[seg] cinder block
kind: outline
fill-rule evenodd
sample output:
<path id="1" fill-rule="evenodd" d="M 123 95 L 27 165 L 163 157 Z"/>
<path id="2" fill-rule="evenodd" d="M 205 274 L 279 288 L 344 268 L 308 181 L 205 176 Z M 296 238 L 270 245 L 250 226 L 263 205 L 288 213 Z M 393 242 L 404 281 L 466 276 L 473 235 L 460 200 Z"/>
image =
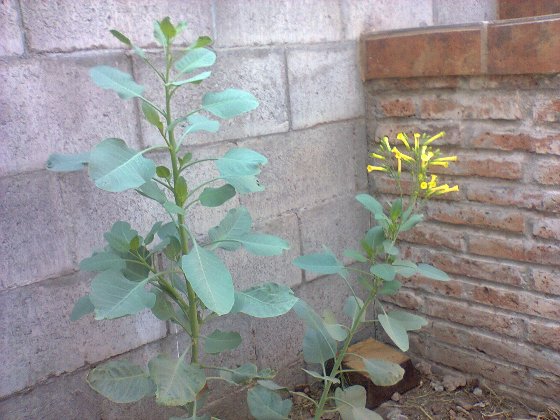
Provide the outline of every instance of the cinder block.
<path id="1" fill-rule="evenodd" d="M 308 127 L 321 123 L 360 117 L 364 115 L 364 100 L 363 89 L 358 70 L 356 48 L 354 44 L 342 43 L 335 46 L 330 45 L 312 48 L 300 48 L 287 51 L 287 56 L 292 124 L 295 129 Z"/>
<path id="2" fill-rule="evenodd" d="M 6 332 L 2 337 L 2 348 L 18 350 L 6 352 L 0 370 L 3 379 L 0 388 L 0 395 L 5 396 L 34 384 L 50 376 L 73 371 L 86 364 L 93 363 L 124 352 L 165 336 L 166 326 L 149 312 L 144 312 L 136 316 L 122 318 L 117 320 L 95 321 L 90 315 L 76 322 L 70 321 L 69 315 L 75 302 L 89 290 L 88 276 L 84 274 L 76 274 L 67 277 L 51 280 L 5 292 L 0 295 L 0 311 L 1 323 L 6 326 Z"/>
<path id="3" fill-rule="evenodd" d="M 349 248 L 360 250 L 360 241 L 369 227 L 370 221 L 370 213 L 352 196 L 343 196 L 323 203 L 313 208 L 303 210 L 301 214 L 303 253 L 321 252 L 323 245 L 329 247 L 346 265 L 355 261 L 342 255 L 344 250 Z M 315 278 L 312 273 L 306 272 L 306 279 Z"/>
<path id="4" fill-rule="evenodd" d="M 465 23 L 472 22 L 489 21 L 498 19 L 497 12 L 497 4 L 496 0 L 463 0 L 451 2 L 440 0 L 433 0 L 434 20 L 434 24 L 439 25 L 444 25 Z"/>
<path id="5" fill-rule="evenodd" d="M 132 146 L 136 145 L 137 139 L 136 121 L 133 101 L 121 101 L 115 93 L 102 90 L 91 82 L 88 73 L 90 67 L 103 64 L 117 67 L 129 72 L 127 60 L 123 57 L 114 57 L 107 55 L 80 54 L 71 56 L 53 56 L 27 60 L 0 62 L 0 136 L 3 140 L 3 146 L 0 150 L 0 176 L 18 172 L 43 168 L 50 153 L 75 153 L 88 151 L 105 137 L 120 137 Z"/>
<path id="6" fill-rule="evenodd" d="M 267 218 L 283 213 L 289 210 L 309 206 L 337 195 L 342 195 L 357 191 L 357 185 L 362 185 L 366 174 L 364 160 L 366 153 L 365 127 L 363 121 L 353 121 L 326 125 L 312 129 L 241 142 L 239 146 L 253 148 L 268 157 L 269 163 L 259 179 L 266 190 L 258 194 L 242 197 L 241 201 L 256 217 Z"/>
<path id="7" fill-rule="evenodd" d="M 0 34 L 0 56 L 20 55 L 24 53 L 23 34 L 19 25 L 19 20 L 16 0 L 9 0 L 1 4 L 0 11 L 0 27 L 2 27 L 2 31 Z"/>
<path id="8" fill-rule="evenodd" d="M 31 174 L 0 178 L 0 229 L 2 236 L 0 243 L 0 252 L 2 256 L 0 260 L 0 283 L 2 289 L 15 287 L 39 281 L 72 270 L 72 250 L 70 246 L 70 233 L 66 228 L 66 221 L 62 215 L 63 210 L 61 196 L 56 180 L 56 176 L 42 171 Z"/>
<path id="9" fill-rule="evenodd" d="M 68 51 L 95 48 L 119 48 L 124 46 L 108 32 L 112 29 L 116 29 L 128 36 L 133 42 L 140 46 L 156 46 L 153 36 L 153 22 L 169 15 L 174 23 L 184 19 L 189 25 L 182 38 L 191 40 L 200 35 L 212 35 L 211 3 L 203 0 L 189 1 L 187 8 L 181 0 L 172 0 L 164 2 L 157 2 L 142 0 L 131 3 L 115 0 L 95 4 L 82 0 L 65 3 L 63 7 L 55 8 L 47 3 L 30 0 L 23 0 L 21 4 L 24 24 L 31 48 L 37 51 Z"/>
<path id="10" fill-rule="evenodd" d="M 220 251 L 219 253 L 230 270 L 237 288 L 242 289 L 248 288 L 264 282 L 273 282 L 292 287 L 296 286 L 302 282 L 301 270 L 292 264 L 293 260 L 300 255 L 299 229 L 296 214 L 288 214 L 266 222 L 255 223 L 255 231 L 276 235 L 289 242 L 291 248 L 280 256 L 263 257 L 252 255 L 242 249 L 235 251 Z"/>
<path id="11" fill-rule="evenodd" d="M 235 139 L 287 131 L 289 127 L 286 90 L 286 73 L 282 51 L 278 49 L 236 49 L 234 50 L 217 50 L 217 63 L 211 68 L 212 76 L 198 85 L 186 85 L 180 88 L 174 96 L 173 109 L 173 118 L 179 118 L 200 107 L 203 95 L 208 92 L 219 91 L 229 88 L 238 88 L 250 92 L 261 102 L 257 109 L 244 115 L 228 120 L 222 120 L 207 114 L 220 122 L 220 130 L 214 134 L 201 132 L 193 134 L 185 140 L 184 145 L 197 145 L 229 139 Z M 139 60 L 134 60 L 136 79 L 147 87 L 148 97 L 154 99 L 156 104 L 163 105 L 161 81 L 149 67 Z M 155 129 L 143 120 L 142 129 L 145 142 L 150 145 L 163 143 L 161 136 Z M 176 138 L 181 135 L 182 131 L 179 127 L 176 131 Z M 192 76 L 181 75 L 179 79 Z"/>
<path id="12" fill-rule="evenodd" d="M 217 0 L 216 5 L 216 18 L 217 42 L 219 46 L 238 46 L 280 44 L 289 43 L 310 43 L 340 40 L 343 34 L 343 25 L 338 1 L 332 0 L 324 0 L 318 1 L 306 0 L 293 2 L 268 0 L 264 1 L 247 0 L 232 2 L 225 0 Z"/>
<path id="13" fill-rule="evenodd" d="M 341 1 L 344 20 L 347 24 L 345 26 L 345 38 L 355 40 L 364 32 L 372 32 L 405 28 L 433 26 L 432 0 L 419 0 L 412 5 L 408 0 L 362 0 L 360 1 L 348 0 Z"/>

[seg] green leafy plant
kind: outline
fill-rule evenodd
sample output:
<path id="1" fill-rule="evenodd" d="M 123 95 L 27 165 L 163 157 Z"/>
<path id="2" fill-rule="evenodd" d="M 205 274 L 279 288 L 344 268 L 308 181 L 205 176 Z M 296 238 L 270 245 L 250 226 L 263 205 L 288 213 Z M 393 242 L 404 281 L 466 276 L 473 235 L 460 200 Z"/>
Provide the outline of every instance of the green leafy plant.
<path id="1" fill-rule="evenodd" d="M 454 156 L 442 157 L 439 149 L 433 149 L 432 143 L 445 134 L 441 133 L 431 137 L 415 133 L 412 146 L 405 133 L 399 133 L 396 138 L 406 149 L 402 152 L 385 137 L 380 140 L 376 152 L 369 155 L 379 162 L 377 166 L 367 165 L 368 172 L 376 171 L 385 172 L 396 181 L 400 196 L 385 206 L 369 194 L 360 194 L 355 197 L 371 214 L 375 224 L 361 240 L 361 250 L 348 249 L 343 253 L 363 266 L 359 268 L 352 266 L 346 267 L 330 250 L 298 257 L 293 263 L 302 269 L 324 275 L 337 274 L 344 280 L 351 293 L 345 302 L 343 311 L 351 320 L 350 326 L 339 324 L 331 310 L 327 310 L 322 317 L 303 301 L 299 300 L 293 308 L 306 325 L 303 346 L 304 359 L 309 364 L 320 365 L 322 371 L 305 371 L 311 376 L 323 381 L 323 390 L 319 401 L 312 400 L 315 407 L 315 419 L 319 419 L 327 411 L 338 411 L 344 420 L 371 419 L 382 418 L 366 407 L 366 390 L 358 385 L 344 387 L 343 377 L 352 370 L 344 369 L 342 364 L 354 337 L 360 328 L 372 323 L 378 323 L 399 349 L 406 352 L 409 347 L 408 331 L 417 330 L 428 323 L 421 316 L 398 310 L 386 312 L 380 297 L 397 294 L 402 285 L 398 278 L 419 275 L 444 282 L 449 279 L 445 273 L 429 264 L 417 263 L 399 257 L 400 252 L 396 242 L 400 234 L 411 229 L 423 220 L 422 207 L 430 198 L 458 190 L 457 186 L 437 185 L 437 176 L 430 172 L 434 166 L 446 167 L 458 158 Z M 397 364 L 382 360 L 366 359 L 356 353 L 351 356 L 362 358 L 365 370 L 375 385 L 383 386 L 393 385 L 403 378 L 404 370 Z M 348 279 L 350 272 L 356 272 L 361 292 L 356 291 Z M 406 201 L 403 190 L 403 167 L 407 170 L 409 195 Z M 371 307 L 376 309 L 378 319 L 367 319 L 367 310 Z M 328 372 L 325 363 L 333 359 L 332 369 Z M 333 396 L 330 389 L 334 386 L 339 386 Z M 335 408 L 328 409 L 327 403 Z"/>
<path id="2" fill-rule="evenodd" d="M 228 119 L 256 109 L 259 102 L 251 93 L 236 89 L 205 93 L 199 106 L 178 117 L 172 111 L 173 97 L 180 88 L 200 89 L 200 84 L 212 74 L 209 69 L 217 59 L 209 37 L 201 37 L 186 47 L 175 46 L 174 42 L 187 25 L 183 21 L 174 26 L 168 18 L 154 22 L 154 36 L 163 49 L 163 64 L 161 69 L 146 52 L 132 43 L 128 37 L 115 30 L 110 32 L 134 52 L 156 75 L 162 86 L 161 106 L 145 97 L 145 89 L 128 74 L 116 68 L 101 65 L 90 70 L 92 81 L 102 88 L 115 92 L 123 100 L 138 99 L 146 121 L 160 134 L 162 144 L 139 151 L 131 149 L 122 139 L 106 138 L 89 152 L 76 155 L 52 154 L 47 163 L 48 170 L 65 172 L 80 170 L 87 166 L 90 178 L 100 189 L 111 192 L 133 190 L 162 208 L 168 220 L 155 223 L 149 232 L 142 236 L 125 221 L 117 221 L 104 236 L 107 246 L 80 262 L 80 270 L 99 273 L 92 280 L 90 293 L 79 299 L 70 315 L 73 321 L 93 312 L 97 320 L 112 319 L 132 315 L 149 308 L 158 319 L 176 324 L 190 337 L 190 345 L 177 357 L 160 354 L 149 361 L 147 369 L 127 361 L 112 361 L 95 368 L 88 374 L 88 382 L 93 389 L 115 402 L 130 403 L 152 395 L 160 405 L 184 407 L 191 419 L 202 418 L 197 413 L 201 406 L 205 387 L 209 380 L 220 380 L 237 385 L 269 380 L 275 375 L 271 369 L 258 370 L 251 362 L 234 369 L 203 364 L 202 352 L 210 356 L 237 348 L 242 339 L 238 332 L 217 330 L 203 337 L 201 327 L 210 320 L 230 313 L 241 313 L 260 318 L 275 317 L 288 312 L 298 300 L 287 286 L 268 282 L 245 290 L 235 290 L 231 273 L 215 251 L 219 249 L 230 252 L 243 248 L 249 253 L 259 256 L 278 255 L 289 248 L 289 244 L 279 237 L 254 231 L 250 214 L 245 207 L 230 209 L 219 225 L 209 230 L 206 241 L 195 237 L 188 224 L 194 206 L 212 208 L 221 206 L 236 195 L 256 192 L 264 190 L 257 177 L 268 159 L 255 151 L 240 147 L 231 149 L 221 157 L 197 159 L 185 149 L 191 136 L 202 131 L 213 133 L 219 129 L 219 121 L 210 117 Z M 249 402 L 253 407 L 263 399 L 269 401 L 269 409 L 284 414 L 292 403 L 280 401 L 274 390 L 261 386 L 249 393 Z M 190 171 L 202 164 L 213 164 L 219 175 L 194 186 L 188 180 Z M 158 150 L 164 151 L 168 163 L 157 165 L 146 153 Z M 166 262 L 158 263 L 160 254 Z"/>

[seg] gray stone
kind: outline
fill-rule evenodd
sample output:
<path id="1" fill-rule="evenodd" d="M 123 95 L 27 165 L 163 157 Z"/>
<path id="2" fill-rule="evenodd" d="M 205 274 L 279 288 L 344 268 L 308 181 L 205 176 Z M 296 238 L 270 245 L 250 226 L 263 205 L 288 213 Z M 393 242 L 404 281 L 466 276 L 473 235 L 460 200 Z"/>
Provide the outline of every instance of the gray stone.
<path id="1" fill-rule="evenodd" d="M 445 375 L 442 380 L 442 383 L 446 391 L 450 392 L 454 391 L 459 388 L 466 386 L 467 381 L 465 376 L 461 375 Z"/>
<path id="2" fill-rule="evenodd" d="M 373 32 L 416 27 L 429 26 L 433 24 L 432 13 L 432 0 L 422 0 L 416 1 L 412 4 L 409 0 L 345 0 L 341 2 L 345 25 L 345 38 L 354 40 L 358 39 L 361 34 Z"/>
<path id="3" fill-rule="evenodd" d="M 73 371 L 89 363 L 94 363 L 158 339 L 166 334 L 166 326 L 149 312 L 143 312 L 136 316 L 123 318 L 116 320 L 94 321 L 90 315 L 75 322 L 70 322 L 69 315 L 75 302 L 89 290 L 88 276 L 84 274 L 78 274 L 58 279 L 44 281 L 40 283 L 0 293 L 0 323 L 6 326 L 6 331 L 2 336 L 1 348 L 5 349 L 3 362 L 0 368 L 0 375 L 3 379 L 0 385 L 0 396 L 5 396 L 43 380 L 50 376 Z"/>
<path id="4" fill-rule="evenodd" d="M 220 121 L 220 130 L 214 134 L 199 132 L 187 137 L 184 143 L 187 147 L 209 143 L 213 143 L 227 139 L 236 139 L 287 131 L 289 127 L 286 90 L 286 73 L 282 51 L 278 49 L 237 49 L 233 50 L 218 50 L 216 64 L 211 68 L 212 76 L 198 85 L 185 85 L 176 92 L 173 99 L 174 118 L 178 118 L 200 107 L 204 93 L 221 91 L 228 88 L 236 88 L 245 90 L 251 93 L 259 100 L 260 104 L 256 110 L 229 120 L 221 120 L 208 114 L 212 118 Z M 158 104 L 163 104 L 161 81 L 144 63 L 136 58 L 135 63 L 136 79 L 142 84 L 147 86 L 147 95 Z M 142 129 L 146 144 L 152 145 L 162 143 L 161 136 L 155 128 L 143 120 Z M 179 127 L 176 131 L 176 137 L 179 138 L 183 130 Z M 192 76 L 181 75 L 179 79 Z M 155 62 L 160 63 L 159 59 Z"/>
<path id="5" fill-rule="evenodd" d="M 483 394 L 483 392 L 481 388 L 477 387 L 473 390 L 473 394 L 477 396 L 482 396 Z"/>
<path id="6" fill-rule="evenodd" d="M 76 153 L 88 151 L 105 137 L 121 137 L 132 147 L 137 146 L 137 136 L 135 107 L 132 101 L 122 101 L 113 93 L 99 88 L 91 82 L 88 73 L 90 67 L 101 64 L 115 66 L 127 71 L 127 60 L 106 55 L 81 54 L 70 56 L 53 56 L 27 60 L 0 62 L 0 136 L 3 140 L 3 146 L 0 150 L 0 177 L 13 173 L 43 168 L 50 153 Z"/>
<path id="7" fill-rule="evenodd" d="M 498 15 L 497 10 L 498 6 L 496 0 L 462 0 L 451 2 L 443 0 L 434 0 L 433 11 L 434 9 L 434 25 L 444 25 L 465 23 L 485 21 L 489 21 L 498 19 Z"/>
<path id="8" fill-rule="evenodd" d="M 31 49 L 38 51 L 69 51 L 93 48 L 120 48 L 124 45 L 110 34 L 109 30 L 116 29 L 128 36 L 133 42 L 140 46 L 156 46 L 153 36 L 153 21 L 161 19 L 166 16 L 171 16 L 173 24 L 184 19 L 188 24 L 187 30 L 179 38 L 191 41 L 201 35 L 212 35 L 211 3 L 204 0 L 190 0 L 187 8 L 182 0 L 171 0 L 163 2 L 140 0 L 132 3 L 119 0 L 112 0 L 96 4 L 83 0 L 66 2 L 63 7 L 53 7 L 48 3 L 31 0 L 22 0 L 21 4 L 24 24 Z"/>
<path id="9" fill-rule="evenodd" d="M 309 43 L 340 40 L 342 36 L 342 21 L 338 2 L 334 0 L 327 0 L 315 1 L 311 0 L 285 1 L 266 0 L 262 1 L 246 0 L 233 2 L 225 0 L 217 0 L 216 5 L 216 41 L 219 46 L 234 46 L 263 45 L 289 43 Z"/>
<path id="10" fill-rule="evenodd" d="M 19 20 L 16 0 L 6 0 L 0 6 L 0 26 L 2 30 L 0 33 L 0 56 L 20 55 L 24 53 L 23 33 L 19 25 Z"/>
<path id="11" fill-rule="evenodd" d="M 10 177 L 0 178 L 0 230 L 2 234 L 0 241 L 0 252 L 2 256 L 0 260 L 0 289 L 15 287 L 39 281 L 72 270 L 72 262 L 73 254 L 70 246 L 71 240 L 66 221 L 62 215 L 62 202 L 60 191 L 56 181 L 56 175 L 42 171 L 35 173 Z"/>
<path id="12" fill-rule="evenodd" d="M 359 117 L 364 115 L 364 102 L 363 89 L 358 70 L 356 48 L 354 44 L 345 43 L 334 46 L 327 46 L 300 48 L 287 51 L 287 56 L 292 124 L 295 129 L 313 126 L 320 123 Z"/>
<path id="13" fill-rule="evenodd" d="M 356 186 L 362 183 L 365 172 L 362 162 L 366 152 L 364 125 L 360 120 L 326 125 L 312 129 L 241 142 L 240 146 L 254 149 L 268 157 L 269 165 L 264 169 L 260 180 L 267 190 L 258 194 L 241 197 L 241 203 L 249 208 L 252 214 L 265 218 L 269 218 L 293 209 L 308 207 L 337 195 L 345 195 L 356 191 Z"/>

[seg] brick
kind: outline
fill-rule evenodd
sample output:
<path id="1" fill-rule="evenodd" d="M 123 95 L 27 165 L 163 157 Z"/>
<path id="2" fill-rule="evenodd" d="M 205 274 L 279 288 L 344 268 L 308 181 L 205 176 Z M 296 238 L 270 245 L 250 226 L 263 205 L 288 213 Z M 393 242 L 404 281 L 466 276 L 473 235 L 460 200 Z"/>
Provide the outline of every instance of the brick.
<path id="1" fill-rule="evenodd" d="M 430 26 L 433 24 L 432 11 L 432 5 L 430 1 L 424 0 L 417 1 L 413 7 L 405 0 L 384 1 L 372 0 L 364 0 L 359 2 L 351 1 L 342 1 L 342 8 L 344 21 L 349 23 L 345 27 L 345 31 L 346 39 L 358 39 L 360 35 L 366 32 L 374 32 L 416 27 Z M 394 18 L 399 15 L 399 19 Z"/>
<path id="2" fill-rule="evenodd" d="M 242 197 L 241 203 L 247 206 L 251 212 L 263 218 L 270 218 L 291 209 L 296 209 L 315 204 L 338 195 L 345 195 L 356 190 L 356 185 L 361 185 L 366 174 L 364 159 L 366 152 L 364 125 L 360 122 L 343 122 L 343 123 L 331 124 L 303 131 L 291 132 L 285 135 L 276 135 L 261 139 L 251 139 L 238 144 L 242 147 L 252 148 L 268 157 L 270 170 L 264 171 L 260 179 L 266 190 L 258 194 Z M 334 168 L 346 168 L 342 171 L 332 170 Z"/>
<path id="3" fill-rule="evenodd" d="M 495 20 L 497 15 L 497 10 L 496 3 L 492 1 L 476 0 L 462 0 L 451 3 L 444 0 L 435 0 L 433 5 L 434 13 L 434 24 L 439 25 L 444 25 Z"/>
<path id="4" fill-rule="evenodd" d="M 489 207 L 480 207 L 470 204 L 431 202 L 426 209 L 427 219 L 441 222 L 460 225 L 474 226 L 513 232 L 522 233 L 524 229 L 524 216 L 517 211 L 511 211 L 504 209 L 500 209 Z"/>
<path id="5" fill-rule="evenodd" d="M 411 98 L 389 97 L 382 97 L 375 99 L 372 106 L 374 114 L 374 117 L 380 118 L 391 117 L 410 117 L 415 115 L 415 104 Z"/>
<path id="6" fill-rule="evenodd" d="M 547 158 L 538 159 L 532 167 L 531 172 L 535 181 L 540 184 L 545 185 L 560 185 L 560 158 L 551 157 Z"/>
<path id="7" fill-rule="evenodd" d="M 302 209 L 299 213 L 301 224 L 301 231 L 303 246 L 302 253 L 306 254 L 321 251 L 323 246 L 327 246 L 347 264 L 355 261 L 342 255 L 345 249 L 361 249 L 359 244 L 365 233 L 369 228 L 370 213 L 351 196 L 344 196 L 320 204 L 314 208 Z M 306 277 L 308 280 L 311 273 L 306 273 Z"/>
<path id="8" fill-rule="evenodd" d="M 560 377 L 549 373 L 533 372 L 532 374 L 531 383 L 528 388 L 534 393 L 541 396 L 551 399 L 547 407 L 553 407 L 558 405 L 557 397 L 560 390 Z"/>
<path id="9" fill-rule="evenodd" d="M 487 30 L 488 68 L 488 73 L 493 74 L 557 73 L 560 68 L 560 58 L 557 52 L 560 47 L 560 40 L 557 35 L 560 28 L 560 18 L 555 17 L 536 19 L 528 19 L 524 21 L 507 21 L 490 23 Z M 519 57 L 524 57 L 520 61 Z"/>
<path id="10" fill-rule="evenodd" d="M 522 75 L 486 75 L 469 77 L 465 84 L 470 89 L 476 90 L 497 89 L 509 89 L 532 90 L 542 87 L 548 84 L 551 77 L 547 75 L 531 74 L 526 74 Z"/>
<path id="11" fill-rule="evenodd" d="M 468 291 L 469 295 L 472 300 L 486 305 L 495 306 L 504 309 L 557 321 L 560 320 L 560 309 L 558 299 L 543 297 L 519 290 L 514 290 L 506 289 L 495 286 L 473 286 L 471 287 L 465 287 Z"/>
<path id="12" fill-rule="evenodd" d="M 8 327 L 2 338 L 2 347 L 6 349 L 19 349 L 5 354 L 1 369 L 2 383 L 0 387 L 0 395 L 5 396 L 41 381 L 50 376 L 73 371 L 86 364 L 93 363 L 161 338 L 166 334 L 166 325 L 146 311 L 136 316 L 107 321 L 95 321 L 89 316 L 75 322 L 70 322 L 69 315 L 76 300 L 86 292 L 88 280 L 85 274 L 77 274 L 63 278 L 51 280 L 5 292 L 0 295 L 2 323 Z"/>
<path id="13" fill-rule="evenodd" d="M 384 296 L 380 299 L 384 302 L 388 302 L 398 306 L 398 307 L 411 310 L 418 310 L 423 307 L 424 300 L 422 296 L 418 296 L 418 294 L 414 291 L 405 289 L 401 289 L 396 295 L 388 296 Z"/>
<path id="14" fill-rule="evenodd" d="M 527 321 L 527 337 L 530 342 L 559 351 L 560 351 L 560 324 L 556 323 L 550 323 Z"/>
<path id="15" fill-rule="evenodd" d="M 497 309 L 474 305 L 468 302 L 462 302 L 430 296 L 424 298 L 425 303 L 424 312 L 428 315 L 436 317 L 463 325 L 477 328 L 481 328 L 489 331 L 513 337 L 521 337 L 524 331 L 524 322 L 522 318 L 508 313 L 498 312 Z"/>
<path id="16" fill-rule="evenodd" d="M 464 233 L 460 230 L 430 223 L 419 223 L 415 228 L 403 233 L 400 237 L 403 241 L 419 244 L 428 245 L 440 248 L 445 248 L 459 251 L 464 250 L 465 246 L 464 237 L 465 239 Z"/>
<path id="17" fill-rule="evenodd" d="M 61 196 L 55 175 L 41 171 L 33 174 L 24 174 L 12 177 L 0 178 L 0 215 L 0 228 L 2 235 L 0 242 L 0 252 L 3 256 L 0 263 L 1 274 L 0 279 L 1 288 L 11 288 L 33 283 L 72 270 L 72 258 L 70 233 L 66 228 L 66 220 L 62 217 Z"/>
<path id="18" fill-rule="evenodd" d="M 556 218 L 540 218 L 533 221 L 533 228 L 532 232 L 534 236 L 537 236 L 542 238 L 549 239 L 560 240 L 560 220 Z"/>
<path id="19" fill-rule="evenodd" d="M 212 35 L 211 5 L 203 0 L 196 0 L 189 3 L 189 7 L 185 8 L 180 0 L 175 0 L 159 3 L 143 0 L 130 4 L 117 0 L 112 0 L 93 6 L 88 2 L 83 0 L 72 2 L 60 10 L 52 8 L 47 4 L 30 0 L 23 0 L 21 4 L 24 24 L 31 48 L 36 51 L 68 51 L 95 48 L 120 48 L 124 45 L 109 33 L 109 29 L 116 29 L 128 36 L 138 46 L 157 46 L 153 36 L 153 21 L 161 19 L 166 16 L 171 16 L 174 23 L 184 19 L 189 26 L 181 37 L 189 42 L 201 35 Z"/>
<path id="20" fill-rule="evenodd" d="M 560 213 L 560 193 L 556 191 L 548 191 L 531 186 L 519 185 L 507 185 L 495 183 L 492 185 L 486 185 L 482 183 L 466 183 L 467 195 L 468 200 L 473 201 L 496 205 L 510 206 L 527 209 Z"/>
<path id="21" fill-rule="evenodd" d="M 428 95 L 424 96 L 420 103 L 419 114 L 421 118 L 432 119 L 496 120 L 519 120 L 523 118 L 524 114 L 524 104 L 518 94 L 506 93 L 495 94 L 472 92 L 471 94 L 465 95 L 460 93 Z"/>
<path id="22" fill-rule="evenodd" d="M 16 0 L 8 0 L 1 5 L 0 10 L 0 25 L 3 29 L 0 35 L 0 56 L 22 55 L 24 52 L 23 33 L 20 27 Z"/>
<path id="23" fill-rule="evenodd" d="M 534 394 L 535 384 L 531 383 L 521 387 L 521 389 L 513 387 L 508 384 L 504 384 L 485 379 L 479 384 L 484 387 L 488 387 L 504 397 L 508 397 L 518 402 L 524 403 L 527 407 L 530 407 L 536 410 L 546 411 L 550 407 L 557 403 L 553 400 L 540 397 Z M 530 393 L 526 392 L 529 389 L 533 391 Z M 548 388 L 551 388 L 548 382 Z"/>
<path id="24" fill-rule="evenodd" d="M 430 279 L 418 276 L 414 276 L 408 279 L 402 278 L 399 280 L 407 287 L 417 289 L 434 294 L 442 296 L 448 296 L 458 298 L 462 297 L 464 294 L 463 282 L 451 279 L 451 280 L 444 282 Z"/>
<path id="25" fill-rule="evenodd" d="M 235 252 L 219 252 L 232 274 L 236 288 L 243 289 L 265 282 L 274 282 L 293 287 L 301 283 L 302 279 L 301 270 L 292 264 L 293 259 L 301 255 L 298 221 L 297 215 L 289 213 L 280 217 L 264 222 L 256 222 L 254 229 L 259 232 L 277 235 L 290 243 L 290 250 L 284 252 L 281 256 L 261 257 L 250 254 L 243 250 L 239 250 Z"/>
<path id="26" fill-rule="evenodd" d="M 507 339 L 503 337 L 496 337 L 481 333 L 473 329 L 466 329 L 437 321 L 433 321 L 430 326 L 423 329 L 421 333 L 432 336 L 439 341 L 440 341 L 472 350 L 500 360 L 538 369 L 555 374 L 560 373 L 560 355 L 522 343 L 517 340 Z"/>
<path id="27" fill-rule="evenodd" d="M 364 36 L 361 41 L 361 57 L 362 79 L 367 80 L 378 78 L 465 75 L 479 74 L 481 70 L 481 31 L 479 26 L 473 25 L 469 27 L 447 28 L 434 28 L 391 33 L 372 34 Z M 403 65 L 403 57 L 406 57 L 406 62 L 414 65 Z"/>
<path id="28" fill-rule="evenodd" d="M 366 92 L 370 93 L 394 90 L 405 91 L 429 89 L 458 88 L 460 85 L 460 78 L 456 76 L 447 76 L 443 77 L 433 77 L 411 78 L 402 78 L 374 79 L 365 81 L 364 85 Z"/>
<path id="29" fill-rule="evenodd" d="M 560 122 L 560 100 L 556 99 L 551 99 L 549 100 L 543 100 L 537 101 L 533 109 L 533 118 L 535 122 L 542 123 L 547 123 Z"/>
<path id="30" fill-rule="evenodd" d="M 475 176 L 489 178 L 495 178 L 513 180 L 517 180 L 523 178 L 523 170 L 526 165 L 525 156 L 520 154 L 507 156 L 507 157 L 496 154 L 486 153 L 482 154 L 478 152 L 461 151 L 454 152 L 458 155 L 458 161 L 450 164 L 448 168 L 438 167 L 431 167 L 431 171 L 438 174 L 442 174 L 468 176 Z"/>
<path id="31" fill-rule="evenodd" d="M 523 134 L 515 133 L 497 133 L 488 131 L 470 139 L 469 143 L 474 147 L 481 149 L 488 149 L 504 151 L 523 151 L 541 154 L 548 154 L 560 155 L 560 135 L 554 135 L 540 136 L 527 133 Z"/>
<path id="32" fill-rule="evenodd" d="M 512 19 L 538 16 L 556 13 L 560 13 L 560 2 L 557 0 L 548 0 L 532 1 L 528 2 L 523 0 L 498 0 L 498 10 L 499 12 L 498 19 Z"/>
<path id="33" fill-rule="evenodd" d="M 16 61 L 0 62 L 0 136 L 3 140 L 3 147 L 0 151 L 0 176 L 43 168 L 49 155 L 54 152 L 63 153 L 75 153 L 88 151 L 105 137 L 120 137 L 133 147 L 137 145 L 137 134 L 134 110 L 136 105 L 131 101 L 121 101 L 116 94 L 98 88 L 89 80 L 88 69 L 95 65 L 111 65 L 127 71 L 127 62 L 122 58 L 81 54 L 76 56 L 60 56 Z"/>
<path id="34" fill-rule="evenodd" d="M 292 123 L 294 129 L 313 126 L 317 124 L 326 122 L 361 117 L 365 114 L 364 107 L 363 90 L 358 73 L 358 69 L 355 63 L 355 46 L 344 43 L 335 46 L 331 45 L 311 48 L 291 49 L 287 51 L 288 74 Z"/>
<path id="35" fill-rule="evenodd" d="M 323 0 L 319 3 L 309 0 L 294 2 L 279 2 L 272 0 L 261 1 L 245 0 L 232 3 L 226 0 L 217 0 L 216 5 L 216 22 L 217 34 L 216 39 L 219 46 L 244 46 L 299 43 L 311 43 L 342 40 L 342 19 L 338 2 L 334 0 Z"/>
<path id="36" fill-rule="evenodd" d="M 243 138 L 287 131 L 289 127 L 288 119 L 287 90 L 283 52 L 279 49 L 236 49 L 234 50 L 218 50 L 216 64 L 211 68 L 212 76 L 198 86 L 184 86 L 174 94 L 172 105 L 174 117 L 183 116 L 200 106 L 203 95 L 210 91 L 219 91 L 233 87 L 249 91 L 259 100 L 260 104 L 256 110 L 229 120 L 220 120 L 220 130 L 214 134 L 200 132 L 188 137 L 185 142 L 186 146 L 217 142 L 222 140 Z M 153 96 L 159 99 L 155 103 L 163 103 L 161 81 L 140 59 L 134 59 L 135 78 L 147 88 L 147 92 L 155 92 Z M 144 140 L 148 145 L 156 145 L 162 143 L 161 135 L 143 119 L 142 128 Z M 182 129 L 176 129 L 176 136 L 181 135 Z M 153 60 L 160 64 L 160 54 Z M 147 94 L 151 98 L 153 94 Z"/>
<path id="37" fill-rule="evenodd" d="M 560 247 L 556 245 L 531 242 L 517 238 L 509 238 L 486 235 L 469 234 L 469 252 L 476 254 L 519 261 L 533 262 L 540 264 L 560 265 L 558 258 L 558 252 L 560 252 Z"/>
<path id="38" fill-rule="evenodd" d="M 560 295 L 560 271 L 548 270 L 533 268 L 532 273 L 533 286 L 534 290 L 548 294 Z"/>

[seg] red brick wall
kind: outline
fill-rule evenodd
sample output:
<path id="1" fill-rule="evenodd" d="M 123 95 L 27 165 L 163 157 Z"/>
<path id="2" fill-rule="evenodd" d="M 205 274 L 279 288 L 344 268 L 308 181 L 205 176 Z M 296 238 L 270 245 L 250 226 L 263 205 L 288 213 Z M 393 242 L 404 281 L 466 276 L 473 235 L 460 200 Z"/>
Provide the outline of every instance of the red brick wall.
<path id="1" fill-rule="evenodd" d="M 461 192 L 444 196 L 426 207 L 427 221 L 405 235 L 404 254 L 418 261 L 430 262 L 448 273 L 452 279 L 447 283 L 422 278 L 405 279 L 402 293 L 391 299 L 392 304 L 423 313 L 430 324 L 411 339 L 411 354 L 446 367 L 476 375 L 495 389 L 510 393 L 536 406 L 557 402 L 560 398 L 560 73 L 547 74 L 414 77 L 398 79 L 377 78 L 366 82 L 366 112 L 370 152 L 378 136 L 395 134 L 399 131 L 435 133 L 444 129 L 448 134 L 439 141 L 443 152 L 459 156 L 459 163 L 441 171 L 441 176 L 451 185 L 458 184 Z M 378 196 L 392 197 L 396 189 L 391 181 L 374 172 L 370 178 L 370 190 Z"/>

